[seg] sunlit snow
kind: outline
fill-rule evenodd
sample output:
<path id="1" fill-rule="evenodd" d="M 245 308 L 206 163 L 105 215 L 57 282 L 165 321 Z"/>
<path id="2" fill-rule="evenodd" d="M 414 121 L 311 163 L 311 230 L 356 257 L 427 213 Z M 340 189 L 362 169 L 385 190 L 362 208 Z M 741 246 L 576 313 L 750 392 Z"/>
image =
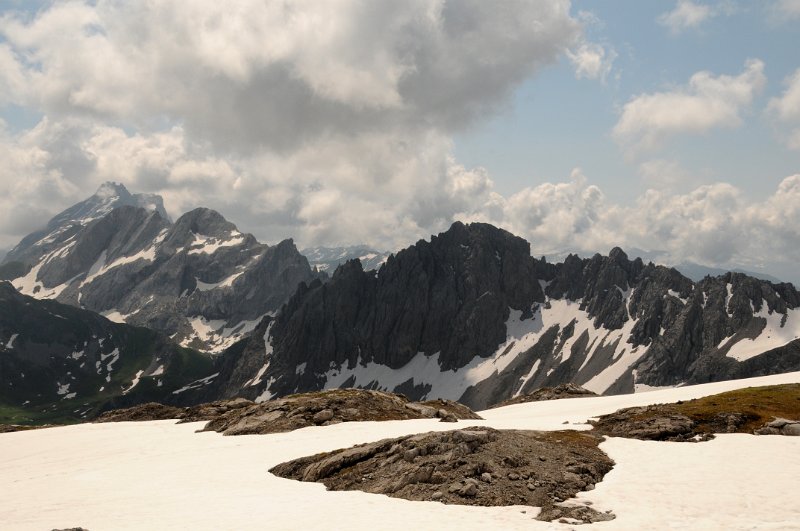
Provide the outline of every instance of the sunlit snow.
<path id="1" fill-rule="evenodd" d="M 474 425 L 524 429 L 562 430 L 566 420 L 571 428 L 586 429 L 585 419 L 629 406 L 684 400 L 748 386 L 800 382 L 800 373 L 794 373 L 626 395 L 519 404 L 480 413 L 488 420 L 444 424 L 432 419 L 408 421 L 346 423 L 279 434 L 227 437 L 211 432 L 194 433 L 202 423 L 176 424 L 172 421 L 84 425 L 0 434 L 0 492 L 0 519 L 4 528 L 25 531 L 80 526 L 90 529 L 138 530 L 299 529 L 397 530 L 420 529 L 571 529 L 570 525 L 532 520 L 538 511 L 530 507 L 473 507 L 427 502 L 413 502 L 359 492 L 329 492 L 320 484 L 280 479 L 267 472 L 270 467 L 290 459 L 385 438 L 426 431 L 443 431 Z M 596 510 L 613 510 L 616 520 L 592 525 L 587 529 L 796 529 L 800 511 L 796 496 L 796 480 L 800 473 L 800 438 L 731 434 L 700 444 L 651 442 L 611 438 L 600 445 L 617 464 L 592 491 L 578 494 L 578 502 L 589 501 Z"/>

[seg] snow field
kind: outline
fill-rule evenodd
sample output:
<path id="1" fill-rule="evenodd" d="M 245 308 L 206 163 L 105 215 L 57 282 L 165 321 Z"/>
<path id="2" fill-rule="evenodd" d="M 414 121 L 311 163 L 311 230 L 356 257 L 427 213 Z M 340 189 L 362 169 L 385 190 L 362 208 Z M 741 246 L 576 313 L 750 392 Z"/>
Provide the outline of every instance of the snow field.
<path id="1" fill-rule="evenodd" d="M 586 428 L 585 419 L 624 407 L 693 398 L 749 386 L 800 382 L 800 372 L 781 375 L 677 388 L 630 395 L 574 399 L 513 405 L 480 413 L 488 420 L 447 424 L 432 420 L 350 423 L 304 429 L 282 434 L 227 437 L 214 433 L 194 433 L 203 423 L 177 425 L 172 421 L 81 425 L 0 435 L 0 522 L 5 530 L 34 530 L 80 526 L 90 529 L 377 529 L 568 529 L 573 526 L 532 520 L 538 509 L 523 506 L 490 508 L 448 505 L 432 502 L 413 502 L 358 492 L 327 492 L 323 485 L 276 478 L 266 471 L 277 463 L 303 456 L 385 438 L 427 431 L 441 431 L 483 424 L 499 428 L 542 429 Z M 800 438 L 732 434 L 704 443 L 661 443 L 612 438 L 600 445 L 618 464 L 594 490 L 577 496 L 592 503 L 596 510 L 612 509 L 618 519 L 593 525 L 587 529 L 798 529 L 800 506 L 796 497 L 796 478 L 800 476 Z"/>

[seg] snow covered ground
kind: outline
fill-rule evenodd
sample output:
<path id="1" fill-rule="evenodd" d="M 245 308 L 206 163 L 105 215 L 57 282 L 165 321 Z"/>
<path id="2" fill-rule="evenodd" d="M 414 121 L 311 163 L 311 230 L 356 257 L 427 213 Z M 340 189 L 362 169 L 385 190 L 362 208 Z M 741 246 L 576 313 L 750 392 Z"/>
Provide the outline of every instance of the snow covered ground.
<path id="1" fill-rule="evenodd" d="M 534 521 L 537 510 L 527 507 L 483 508 L 408 501 L 357 492 L 327 492 L 322 485 L 275 478 L 266 471 L 275 464 L 301 456 L 383 438 L 424 431 L 443 430 L 481 424 L 504 428 L 562 429 L 567 427 L 584 430 L 586 418 L 629 406 L 689 399 L 747 386 L 800 382 L 800 372 L 628 395 L 521 404 L 483 412 L 487 420 L 445 424 L 432 420 L 354 423 L 308 428 L 285 434 L 224 437 L 214 433 L 194 433 L 202 424 L 177 425 L 170 421 L 87 425 L 0 434 L 0 527 L 5 530 L 36 530 L 82 526 L 92 531 L 124 529 L 404 529 L 569 529 L 570 525 Z M 600 445 L 618 464 L 593 491 L 579 494 L 578 499 L 591 501 L 597 510 L 612 509 L 618 519 L 589 527 L 600 529 L 800 529 L 800 505 L 796 491 L 800 468 L 800 438 L 733 434 L 703 444 L 663 443 L 612 438 Z"/>

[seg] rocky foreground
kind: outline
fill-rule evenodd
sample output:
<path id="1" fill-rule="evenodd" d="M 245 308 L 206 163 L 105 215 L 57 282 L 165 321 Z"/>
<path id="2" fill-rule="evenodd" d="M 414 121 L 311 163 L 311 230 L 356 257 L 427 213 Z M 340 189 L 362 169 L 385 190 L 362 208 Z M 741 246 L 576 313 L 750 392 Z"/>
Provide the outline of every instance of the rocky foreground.
<path id="1" fill-rule="evenodd" d="M 438 418 L 443 422 L 456 422 L 461 419 L 480 420 L 482 418 L 464 405 L 448 400 L 437 400 L 422 402 L 411 402 L 401 395 L 370 390 L 350 389 L 336 389 L 321 392 L 293 395 L 285 398 L 258 403 L 243 399 L 220 401 L 189 407 L 175 407 L 153 403 L 107 412 L 99 417 L 95 422 L 112 422 L 178 419 L 182 422 L 207 421 L 204 431 L 214 431 L 227 435 L 263 434 L 285 432 L 309 426 L 334 424 L 342 422 L 399 420 Z"/>
<path id="2" fill-rule="evenodd" d="M 325 484 L 329 490 L 356 490 L 412 500 L 483 506 L 528 505 L 542 508 L 539 518 L 548 520 L 567 518 L 590 522 L 614 519 L 611 513 L 600 513 L 587 506 L 563 506 L 557 505 L 582 490 L 591 490 L 615 464 L 597 446 L 602 438 L 575 431 L 545 432 L 522 430 L 501 430 L 485 427 L 471 427 L 447 432 L 431 432 L 380 441 L 294 460 L 274 467 L 269 471 L 280 477 Z"/>
<path id="3" fill-rule="evenodd" d="M 520 395 L 493 405 L 490 409 L 516 404 L 533 402 L 554 400 L 570 398 L 590 397 L 599 395 L 576 384 L 570 383 L 561 384 L 554 387 L 544 387 L 527 394 Z"/>
<path id="4" fill-rule="evenodd" d="M 692 400 L 623 409 L 591 421 L 595 434 L 648 440 L 696 442 L 713 438 L 715 433 L 748 433 L 760 435 L 800 435 L 800 420 L 790 420 L 800 418 L 800 383 L 742 389 Z"/>

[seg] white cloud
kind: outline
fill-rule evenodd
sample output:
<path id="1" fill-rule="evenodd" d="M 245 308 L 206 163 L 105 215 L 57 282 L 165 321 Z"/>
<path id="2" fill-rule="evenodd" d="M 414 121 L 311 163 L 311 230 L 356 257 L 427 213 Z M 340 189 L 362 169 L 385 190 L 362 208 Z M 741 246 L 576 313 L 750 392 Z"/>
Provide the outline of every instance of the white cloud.
<path id="1" fill-rule="evenodd" d="M 786 90 L 778 97 L 772 98 L 768 105 L 768 112 L 772 114 L 776 120 L 795 128 L 789 131 L 786 141 L 789 148 L 792 149 L 800 150 L 800 69 L 798 69 L 785 80 Z"/>
<path id="2" fill-rule="evenodd" d="M 0 200 L 0 243 L 13 244 L 14 236 L 32 231 L 57 208 L 84 198 L 87 190 L 112 177 L 125 183 L 132 191 L 161 192 L 173 217 L 202 204 L 217 209 L 241 228 L 269 242 L 293 235 L 300 244 L 365 242 L 379 248 L 395 250 L 447 228 L 454 220 L 491 222 L 529 240 L 536 255 L 568 251 L 607 252 L 612 246 L 660 250 L 674 262 L 689 261 L 723 267 L 758 267 L 766 261 L 791 273 L 800 256 L 800 175 L 788 176 L 768 198 L 755 202 L 739 189 L 726 183 L 704 185 L 683 193 L 668 178 L 664 186 L 648 190 L 630 204 L 614 203 L 578 169 L 574 171 L 567 182 L 546 183 L 526 188 L 510 196 L 499 195 L 485 170 L 464 168 L 450 157 L 451 140 L 435 131 L 424 137 L 363 136 L 314 144 L 289 156 L 268 153 L 226 158 L 210 155 L 187 139 L 181 127 L 146 136 L 83 121 L 53 123 L 45 120 L 30 132 L 14 137 L 5 134 L 0 140 L 0 181 L 11 184 Z M 658 159 L 642 164 L 656 175 L 684 171 L 673 162 Z M 333 154 L 353 152 L 337 159 Z"/>
<path id="3" fill-rule="evenodd" d="M 577 49 L 566 52 L 575 70 L 575 74 L 578 79 L 584 78 L 593 79 L 598 79 L 604 82 L 611 71 L 617 55 L 616 51 L 612 48 L 607 48 L 595 43 L 582 43 Z"/>
<path id="4" fill-rule="evenodd" d="M 744 71 L 737 76 L 722 75 L 716 76 L 706 71 L 697 72 L 690 79 L 688 85 L 668 91 L 636 96 L 624 105 L 620 118 L 612 131 L 614 136 L 624 146 L 635 148 L 653 148 L 669 136 L 684 133 L 702 133 L 714 128 L 732 128 L 741 124 L 741 113 L 753 100 L 754 96 L 762 90 L 766 82 L 763 61 L 757 60 L 747 60 Z"/>
<path id="5" fill-rule="evenodd" d="M 500 2 L 313 2 L 270 3 L 252 0 L 225 5 L 207 0 L 178 4 L 126 2 L 56 2 L 30 19 L 0 16 L 0 98 L 46 116 L 33 129 L 13 134 L 0 127 L 0 183 L 0 247 L 10 246 L 59 210 L 85 197 L 104 180 L 123 181 L 132 191 L 161 193 L 172 216 L 198 206 L 210 206 L 266 242 L 294 236 L 300 245 L 364 243 L 393 250 L 448 227 L 455 219 L 491 221 L 529 239 L 537 254 L 565 250 L 606 251 L 613 245 L 666 249 L 673 255 L 716 265 L 755 254 L 798 260 L 798 176 L 788 178 L 770 199 L 750 206 L 741 191 L 727 185 L 710 185 L 679 195 L 670 183 L 682 170 L 667 161 L 643 162 L 641 172 L 667 181 L 629 205 L 615 205 L 578 170 L 566 182 L 540 184 L 506 197 L 498 194 L 486 170 L 465 167 L 452 158 L 452 134 L 504 104 L 517 85 L 570 49 L 578 76 L 601 78 L 609 73 L 614 51 L 587 43 L 566 1 Z M 626 104 L 613 133 L 623 145 L 654 144 L 674 134 L 737 126 L 745 109 L 764 83 L 763 63 L 751 60 L 739 76 L 696 73 L 685 87 L 636 97 Z"/>
<path id="6" fill-rule="evenodd" d="M 687 261 L 722 267 L 748 267 L 759 270 L 765 262 L 797 282 L 796 264 L 800 254 L 800 175 L 792 175 L 783 180 L 773 194 L 762 201 L 753 201 L 741 190 L 727 183 L 704 185 L 685 193 L 651 189 L 644 193 L 632 205 L 611 204 L 598 188 L 576 173 L 570 183 L 548 184 L 522 191 L 505 201 L 501 216 L 487 217 L 492 221 L 529 239 L 534 253 L 557 254 L 566 250 L 574 250 L 586 253 L 605 252 L 614 246 L 662 251 L 672 264 Z"/>
<path id="7" fill-rule="evenodd" d="M 775 3 L 774 8 L 783 20 L 796 18 L 800 17 L 800 0 L 779 0 Z"/>
<path id="8" fill-rule="evenodd" d="M 5 37 L 27 82 L 11 93 L 18 103 L 34 106 L 51 115 L 79 114 L 146 128 L 166 118 L 182 123 L 189 137 L 206 140 L 220 150 L 270 149 L 283 152 L 331 134 L 350 134 L 399 127 L 435 128 L 446 131 L 460 128 L 502 104 L 518 84 L 555 59 L 580 36 L 580 24 L 569 16 L 568 0 L 513 0 L 499 4 L 470 0 L 451 2 L 416 0 L 397 2 L 392 0 L 327 2 L 304 0 L 285 2 L 241 1 L 231 5 L 210 0 L 197 0 L 183 3 L 140 2 L 57 3 L 30 21 L 8 16 L 0 18 L 0 34 Z"/>
<path id="9" fill-rule="evenodd" d="M 768 109 L 776 114 L 778 118 L 784 121 L 800 121 L 800 68 L 785 80 L 786 89 L 780 97 L 773 98 L 768 105 Z"/>
<path id="10" fill-rule="evenodd" d="M 451 135 L 509 102 L 515 88 L 582 40 L 581 22 L 571 17 L 569 0 L 511 0 L 499 4 L 475 0 L 342 1 L 338 2 L 242 0 L 233 4 L 207 0 L 180 2 L 57 1 L 32 15 L 0 14 L 0 101 L 24 107 L 46 117 L 32 130 L 0 139 L 12 160 L 0 172 L 4 184 L 24 175 L 29 189 L 58 181 L 62 193 L 52 201 L 37 201 L 40 212 L 0 226 L 0 246 L 11 244 L 47 216 L 83 197 L 105 179 L 119 180 L 135 191 L 161 193 L 173 216 L 199 205 L 211 206 L 270 242 L 292 235 L 305 244 L 370 242 L 389 247 L 445 228 L 456 212 L 468 212 L 493 186 L 484 171 L 464 168 L 451 159 Z M 0 202 L 9 208 L 36 201 L 36 194 L 14 185 Z"/>
<path id="11" fill-rule="evenodd" d="M 693 2 L 690 0 L 679 0 L 673 10 L 662 14 L 658 17 L 658 23 L 670 29 L 670 31 L 676 34 L 691 28 L 696 28 L 702 23 L 715 15 L 715 11 L 711 6 Z"/>
<path id="12" fill-rule="evenodd" d="M 526 188 L 508 197 L 501 196 L 488 188 L 470 205 L 471 209 L 455 213 L 454 218 L 465 222 L 480 221 L 495 224 L 532 241 L 532 248 L 539 254 L 551 254 L 560 252 L 566 248 L 588 248 L 594 245 L 594 231 L 599 228 L 600 211 L 603 207 L 605 199 L 599 188 L 589 184 L 579 169 L 572 171 L 569 182 L 557 183 L 546 183 L 533 187 Z"/>

